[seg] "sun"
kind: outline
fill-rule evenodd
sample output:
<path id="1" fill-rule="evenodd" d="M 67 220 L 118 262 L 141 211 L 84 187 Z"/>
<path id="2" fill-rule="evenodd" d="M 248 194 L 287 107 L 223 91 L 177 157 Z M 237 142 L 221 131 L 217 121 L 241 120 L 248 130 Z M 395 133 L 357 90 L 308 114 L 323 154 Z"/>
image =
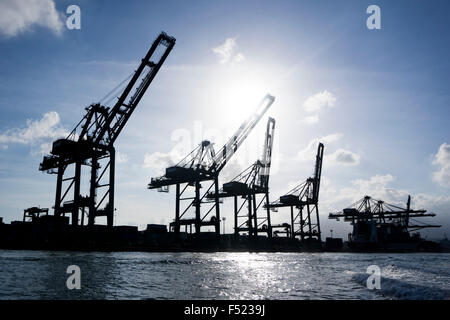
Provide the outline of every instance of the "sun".
<path id="1" fill-rule="evenodd" d="M 259 104 L 268 93 L 271 93 L 269 82 L 253 74 L 247 74 L 243 73 L 233 77 L 223 79 L 215 90 L 217 91 L 217 104 L 213 107 L 217 110 L 220 121 L 229 124 L 239 124 L 253 112 L 254 112 Z"/>

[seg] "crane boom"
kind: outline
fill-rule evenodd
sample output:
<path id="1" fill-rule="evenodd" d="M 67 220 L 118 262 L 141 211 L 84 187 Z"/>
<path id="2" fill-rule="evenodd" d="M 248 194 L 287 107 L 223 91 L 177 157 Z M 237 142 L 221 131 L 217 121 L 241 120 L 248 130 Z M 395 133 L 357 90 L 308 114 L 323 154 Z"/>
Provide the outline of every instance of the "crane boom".
<path id="1" fill-rule="evenodd" d="M 175 44 L 175 39 L 162 32 L 154 42 L 132 78 L 123 92 L 112 109 L 98 135 L 94 141 L 97 143 L 105 142 L 107 144 L 112 144 L 117 138 L 132 113 L 140 101 L 147 89 L 169 54 Z M 153 60 L 155 52 L 161 45 L 166 47 L 161 56 L 157 60 Z M 140 78 L 142 79 L 138 86 L 137 83 Z M 143 71 L 147 68 L 146 72 Z M 133 94 L 133 88 L 135 89 Z"/>
<path id="2" fill-rule="evenodd" d="M 318 202 L 319 197 L 320 185 L 322 169 L 324 146 L 321 142 L 320 144 L 319 142 L 318 149 L 316 156 L 316 160 L 314 176 L 313 191 L 313 199 Z"/>
<path id="3" fill-rule="evenodd" d="M 110 146 L 114 143 L 129 118 L 145 93 L 150 84 L 156 75 L 175 44 L 175 39 L 162 32 L 154 42 L 141 62 L 137 70 L 133 73 L 132 77 L 114 105 L 111 109 L 98 104 L 94 104 L 87 108 L 88 113 L 67 138 L 80 141 L 85 140 L 91 141 L 96 145 Z M 77 129 L 81 127 L 82 131 L 77 136 Z M 161 49 L 163 50 L 162 54 L 158 54 Z"/>
<path id="4" fill-rule="evenodd" d="M 267 188 L 269 181 L 271 164 L 272 154 L 273 143 L 275 127 L 275 119 L 269 117 L 267 124 L 264 149 L 262 157 L 261 164 L 262 168 L 259 172 L 259 178 L 258 180 L 260 185 Z"/>
<path id="5" fill-rule="evenodd" d="M 220 172 L 223 168 L 240 146 L 245 140 L 249 134 L 273 103 L 276 97 L 267 94 L 258 106 L 254 113 L 251 114 L 249 118 L 244 121 L 235 133 L 225 145 L 219 150 L 214 158 L 215 170 L 216 172 Z"/>
<path id="6" fill-rule="evenodd" d="M 268 117 L 263 153 L 260 161 L 258 160 L 245 169 L 230 181 L 224 184 L 223 188 L 219 191 L 219 195 L 221 198 L 226 197 L 232 197 L 238 195 L 245 195 L 262 193 L 266 193 L 268 189 L 271 161 L 273 142 L 275 127 L 275 119 Z M 207 195 L 208 198 L 214 198 L 215 194 L 212 192 Z"/>

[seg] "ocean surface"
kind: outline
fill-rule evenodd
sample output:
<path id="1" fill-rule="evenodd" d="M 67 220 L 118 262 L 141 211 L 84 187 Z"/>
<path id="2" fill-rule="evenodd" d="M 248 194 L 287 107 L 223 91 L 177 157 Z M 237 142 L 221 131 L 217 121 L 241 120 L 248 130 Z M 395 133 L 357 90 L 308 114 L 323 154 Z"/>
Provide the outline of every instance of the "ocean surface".
<path id="1" fill-rule="evenodd" d="M 450 254 L 363 254 L 341 253 L 149 253 L 135 252 L 95 253 L 0 250 L 0 299 L 450 299 Z M 367 268 L 375 264 L 381 268 L 380 289 L 368 289 L 366 283 L 368 277 Z M 81 289 L 68 289 L 66 283 L 69 276 L 66 269 L 71 265 L 79 266 Z"/>

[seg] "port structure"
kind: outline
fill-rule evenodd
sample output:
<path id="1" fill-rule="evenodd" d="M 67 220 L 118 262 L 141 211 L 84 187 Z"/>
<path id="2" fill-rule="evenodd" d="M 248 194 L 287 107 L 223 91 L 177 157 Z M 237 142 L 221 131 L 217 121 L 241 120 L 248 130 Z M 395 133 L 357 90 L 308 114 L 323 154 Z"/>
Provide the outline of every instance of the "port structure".
<path id="1" fill-rule="evenodd" d="M 292 238 L 300 237 L 300 241 L 314 241 L 321 242 L 321 235 L 319 214 L 318 203 L 323 160 L 324 146 L 321 142 L 318 146 L 314 171 L 314 175 L 295 187 L 285 194 L 281 196 L 275 201 L 267 205 L 268 208 L 276 212 L 279 208 L 290 207 L 290 225 L 286 223 L 278 225 L 273 225 L 271 229 L 281 228 L 282 230 L 278 233 L 284 233 Z"/>
<path id="2" fill-rule="evenodd" d="M 132 73 L 117 87 L 103 99 L 109 98 L 108 102 L 102 103 L 95 103 L 86 108 L 86 114 L 73 130 L 66 138 L 54 141 L 50 154 L 45 156 L 38 170 L 57 175 L 54 211 L 55 217 L 63 217 L 67 214 L 71 215 L 72 225 L 79 225 L 81 216 L 81 225 L 85 225 L 85 215 L 89 226 L 93 226 L 97 217 L 106 217 L 107 226 L 112 228 L 114 217 L 115 147 L 114 143 L 151 83 L 163 64 L 175 44 L 175 39 L 162 32 L 153 43 L 136 71 Z M 88 174 L 90 178 L 88 194 L 82 196 L 80 188 L 83 168 L 87 168 Z M 111 108 L 106 105 L 117 97 L 117 101 Z M 120 94 L 119 98 L 115 94 Z"/>
<path id="3" fill-rule="evenodd" d="M 338 221 L 341 218 L 352 225 L 356 225 L 359 223 L 372 223 L 377 227 L 385 228 L 390 227 L 390 228 L 395 227 L 401 232 L 411 232 L 426 228 L 437 228 L 441 225 L 435 225 L 427 224 L 416 219 L 423 217 L 433 217 L 437 214 L 429 213 L 423 209 L 417 210 L 411 209 L 411 197 L 409 194 L 406 207 L 401 207 L 397 205 L 387 203 L 381 200 L 378 200 L 366 195 L 361 199 L 339 212 L 329 214 L 329 219 L 334 219 Z"/>
<path id="4" fill-rule="evenodd" d="M 202 141 L 197 147 L 177 164 L 166 169 L 165 175 L 151 179 L 151 181 L 148 185 L 148 189 L 158 189 L 158 191 L 167 191 L 170 185 L 175 185 L 176 189 L 175 202 L 175 220 L 170 224 L 170 228 L 175 234 L 175 238 L 179 239 L 181 226 L 185 226 L 187 232 L 188 225 L 191 229 L 194 224 L 195 234 L 198 238 L 201 232 L 201 227 L 214 226 L 217 241 L 220 237 L 219 174 L 266 112 L 274 102 L 275 98 L 268 93 L 260 103 L 252 114 L 242 123 L 238 129 L 221 149 L 216 153 L 212 143 L 207 140 Z M 212 190 L 215 195 L 212 199 L 206 197 Z M 190 218 L 186 217 L 187 213 L 194 211 L 194 216 Z M 200 190 L 203 188 L 202 183 L 205 184 L 204 191 Z M 202 211 L 201 206 L 207 207 Z"/>
<path id="5" fill-rule="evenodd" d="M 48 215 L 49 209 L 47 208 L 31 207 L 24 210 L 23 218 L 23 222 L 33 222 L 40 218 L 42 214 Z"/>
<path id="6" fill-rule="evenodd" d="M 265 215 L 258 215 L 258 211 L 262 205 L 269 202 L 269 182 L 273 143 L 275 128 L 275 119 L 269 117 L 267 123 L 262 157 L 240 173 L 229 182 L 224 183 L 222 187 L 217 194 L 219 198 L 228 198 L 230 197 L 234 199 L 234 233 L 237 237 L 241 232 L 246 232 L 251 237 L 258 237 L 258 232 L 265 233 L 271 239 L 272 233 L 269 207 L 265 209 Z M 213 200 L 217 193 L 211 192 L 206 197 Z"/>

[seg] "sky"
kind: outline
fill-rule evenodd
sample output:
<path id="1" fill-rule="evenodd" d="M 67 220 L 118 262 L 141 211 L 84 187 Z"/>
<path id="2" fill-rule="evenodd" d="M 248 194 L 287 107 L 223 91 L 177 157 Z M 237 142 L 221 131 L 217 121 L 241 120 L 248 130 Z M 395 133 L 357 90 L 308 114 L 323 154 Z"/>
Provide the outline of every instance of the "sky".
<path id="1" fill-rule="evenodd" d="M 7 222 L 22 219 L 23 209 L 33 206 L 53 207 L 56 176 L 37 171 L 39 164 L 55 139 L 66 136 L 83 116 L 85 107 L 99 100 L 137 68 L 139 62 L 161 30 L 176 38 L 175 46 L 116 142 L 116 225 L 132 224 L 142 229 L 149 223 L 169 223 L 174 217 L 174 190 L 166 194 L 146 189 L 150 179 L 163 173 L 165 167 L 177 162 L 203 139 L 211 139 L 218 150 L 267 92 L 276 96 L 276 101 L 222 173 L 220 178 L 222 183 L 261 157 L 267 115 L 276 118 L 276 125 L 269 196 L 274 200 L 312 174 L 318 141 L 325 143 L 325 150 L 319 208 L 323 234 L 344 237 L 352 230 L 349 224 L 328 219 L 328 213 L 339 211 L 366 195 L 395 204 L 404 204 L 411 193 L 413 208 L 424 208 L 438 215 L 425 221 L 444 226 L 422 232 L 428 238 L 441 238 L 450 234 L 450 60 L 448 13 L 450 9 L 449 1 L 250 1 L 126 1 L 0 0 L 0 215 Z M 380 7 L 381 29 L 369 29 L 366 22 L 372 13 L 365 12 L 371 4 Z M 73 12 L 67 10 L 71 4 L 80 7 L 80 29 L 68 29 L 66 22 Z M 220 213 L 226 217 L 226 233 L 233 232 L 232 204 L 225 200 Z M 272 222 L 279 223 L 289 221 L 289 211 L 280 210 L 272 215 Z"/>

